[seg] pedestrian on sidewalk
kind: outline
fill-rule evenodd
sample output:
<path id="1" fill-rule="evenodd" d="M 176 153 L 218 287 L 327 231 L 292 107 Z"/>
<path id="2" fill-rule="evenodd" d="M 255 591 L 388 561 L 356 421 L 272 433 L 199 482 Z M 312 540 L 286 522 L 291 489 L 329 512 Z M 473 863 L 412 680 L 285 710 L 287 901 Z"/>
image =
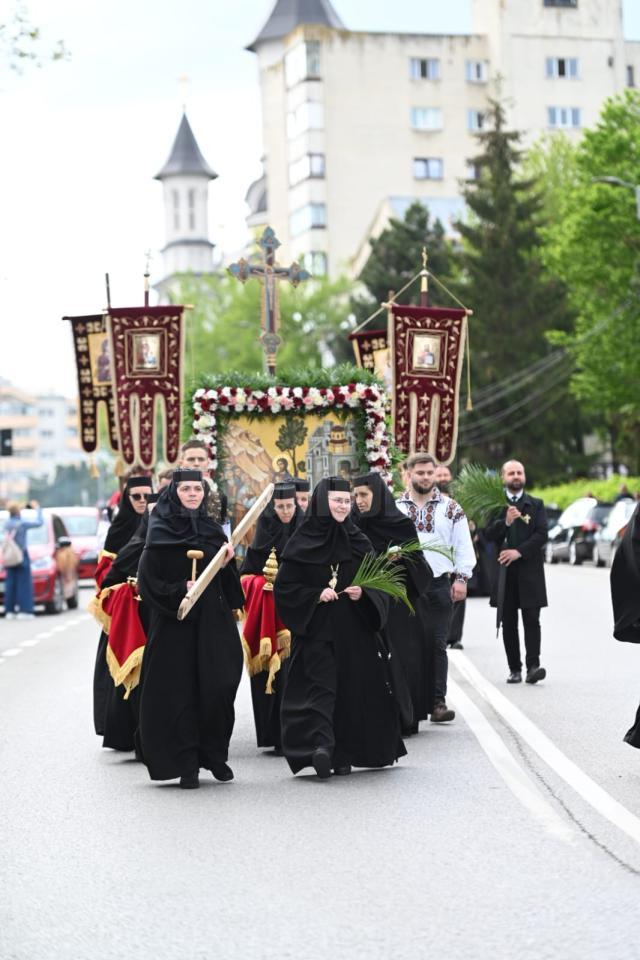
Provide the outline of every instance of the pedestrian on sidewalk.
<path id="1" fill-rule="evenodd" d="M 4 536 L 9 535 L 22 552 L 22 563 L 6 568 L 5 593 L 4 603 L 6 619 L 30 619 L 34 617 L 34 600 L 31 568 L 27 545 L 28 530 L 40 527 L 45 523 L 42 511 L 37 501 L 31 501 L 29 506 L 36 511 L 33 521 L 22 517 L 18 502 L 9 502 L 8 507 L 9 515 L 4 528 Z"/>
<path id="2" fill-rule="evenodd" d="M 548 521 L 543 501 L 528 494 L 525 489 L 526 477 L 524 465 L 516 460 L 509 460 L 502 466 L 502 477 L 507 503 L 499 518 L 489 524 L 485 531 L 485 537 L 498 545 L 497 566 L 490 603 L 498 609 L 498 627 L 502 623 L 503 640 L 509 668 L 508 684 L 520 683 L 522 679 L 522 665 L 517 613 L 521 611 L 524 631 L 526 682 L 533 685 L 546 677 L 546 671 L 540 664 L 541 633 L 540 622 L 540 609 L 547 606 L 547 599 L 543 557 L 543 550 L 548 538 Z"/>
<path id="3" fill-rule="evenodd" d="M 434 577 L 426 594 L 428 609 L 428 627 L 433 646 L 434 705 L 431 715 L 431 722 L 446 722 L 455 719 L 455 713 L 446 705 L 448 666 L 447 645 L 452 604 L 463 600 L 467 593 L 467 582 L 472 573 L 476 559 L 466 515 L 457 502 L 440 491 L 436 482 L 436 461 L 430 454 L 417 451 L 406 460 L 409 489 L 396 501 L 399 509 L 411 519 L 421 542 L 432 541 L 440 545 L 453 548 L 453 560 L 431 551 L 426 555 Z"/>

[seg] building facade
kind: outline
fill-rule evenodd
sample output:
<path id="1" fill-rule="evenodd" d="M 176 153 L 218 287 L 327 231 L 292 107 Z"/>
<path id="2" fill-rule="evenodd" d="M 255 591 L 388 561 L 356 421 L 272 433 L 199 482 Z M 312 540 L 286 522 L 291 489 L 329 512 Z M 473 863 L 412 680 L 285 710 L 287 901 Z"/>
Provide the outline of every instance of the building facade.
<path id="1" fill-rule="evenodd" d="M 328 0 L 277 0 L 269 19 L 250 47 L 257 57 L 261 91 L 265 172 L 262 191 L 248 195 L 248 202 L 259 195 L 262 209 L 250 211 L 248 222 L 258 214 L 272 225 L 282 243 L 282 262 L 301 256 L 310 272 L 357 275 L 368 255 L 367 238 L 380 232 L 390 216 L 401 216 L 413 199 L 423 201 L 448 230 L 462 212 L 461 183 L 475 177 L 472 159 L 479 149 L 474 135 L 483 129 L 488 100 L 498 92 L 507 105 L 509 126 L 523 132 L 525 145 L 545 134 L 560 130 L 577 139 L 584 128 L 596 123 L 604 99 L 636 84 L 640 73 L 640 43 L 624 41 L 621 0 L 472 0 L 473 30 L 469 35 L 429 35 L 427 22 L 414 34 L 352 32 L 347 29 Z"/>

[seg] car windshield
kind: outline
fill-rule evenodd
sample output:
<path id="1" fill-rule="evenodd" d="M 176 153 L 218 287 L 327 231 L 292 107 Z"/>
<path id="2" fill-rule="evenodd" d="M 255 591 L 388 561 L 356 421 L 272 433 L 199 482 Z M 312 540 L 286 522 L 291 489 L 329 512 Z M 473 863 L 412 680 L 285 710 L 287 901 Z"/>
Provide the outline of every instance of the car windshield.
<path id="1" fill-rule="evenodd" d="M 27 532 L 27 546 L 45 545 L 48 541 L 48 535 L 47 522 L 38 527 L 29 529 Z"/>
<path id="2" fill-rule="evenodd" d="M 96 515 L 75 515 L 65 514 L 63 517 L 64 523 L 70 536 L 94 536 L 97 531 L 98 520 Z"/>
<path id="3" fill-rule="evenodd" d="M 591 513 L 591 519 L 598 523 L 602 524 L 607 518 L 612 508 L 611 504 L 601 504 L 595 507 L 594 507 Z"/>

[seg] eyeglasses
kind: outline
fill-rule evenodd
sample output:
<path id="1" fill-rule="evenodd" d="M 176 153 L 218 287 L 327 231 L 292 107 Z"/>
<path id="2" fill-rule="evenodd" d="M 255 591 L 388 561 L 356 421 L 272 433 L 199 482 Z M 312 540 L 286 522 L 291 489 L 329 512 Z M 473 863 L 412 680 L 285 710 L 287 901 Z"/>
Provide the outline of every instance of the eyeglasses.
<path id="1" fill-rule="evenodd" d="M 144 493 L 130 493 L 129 495 L 132 500 L 136 501 L 147 500 L 149 495 Z"/>

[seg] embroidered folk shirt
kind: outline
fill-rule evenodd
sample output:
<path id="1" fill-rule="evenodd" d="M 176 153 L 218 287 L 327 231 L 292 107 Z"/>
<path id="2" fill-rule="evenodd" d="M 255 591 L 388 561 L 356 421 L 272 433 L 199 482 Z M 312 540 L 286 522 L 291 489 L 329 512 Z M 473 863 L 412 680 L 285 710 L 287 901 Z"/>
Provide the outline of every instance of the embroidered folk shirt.
<path id="1" fill-rule="evenodd" d="M 453 563 L 446 557 L 431 551 L 425 551 L 425 557 L 436 578 L 448 572 L 465 579 L 469 579 L 476 563 L 476 557 L 465 513 L 457 502 L 434 488 L 431 498 L 421 507 L 412 500 L 408 490 L 396 502 L 398 507 L 415 525 L 419 541 L 423 543 L 431 541 L 453 547 L 455 559 Z"/>

